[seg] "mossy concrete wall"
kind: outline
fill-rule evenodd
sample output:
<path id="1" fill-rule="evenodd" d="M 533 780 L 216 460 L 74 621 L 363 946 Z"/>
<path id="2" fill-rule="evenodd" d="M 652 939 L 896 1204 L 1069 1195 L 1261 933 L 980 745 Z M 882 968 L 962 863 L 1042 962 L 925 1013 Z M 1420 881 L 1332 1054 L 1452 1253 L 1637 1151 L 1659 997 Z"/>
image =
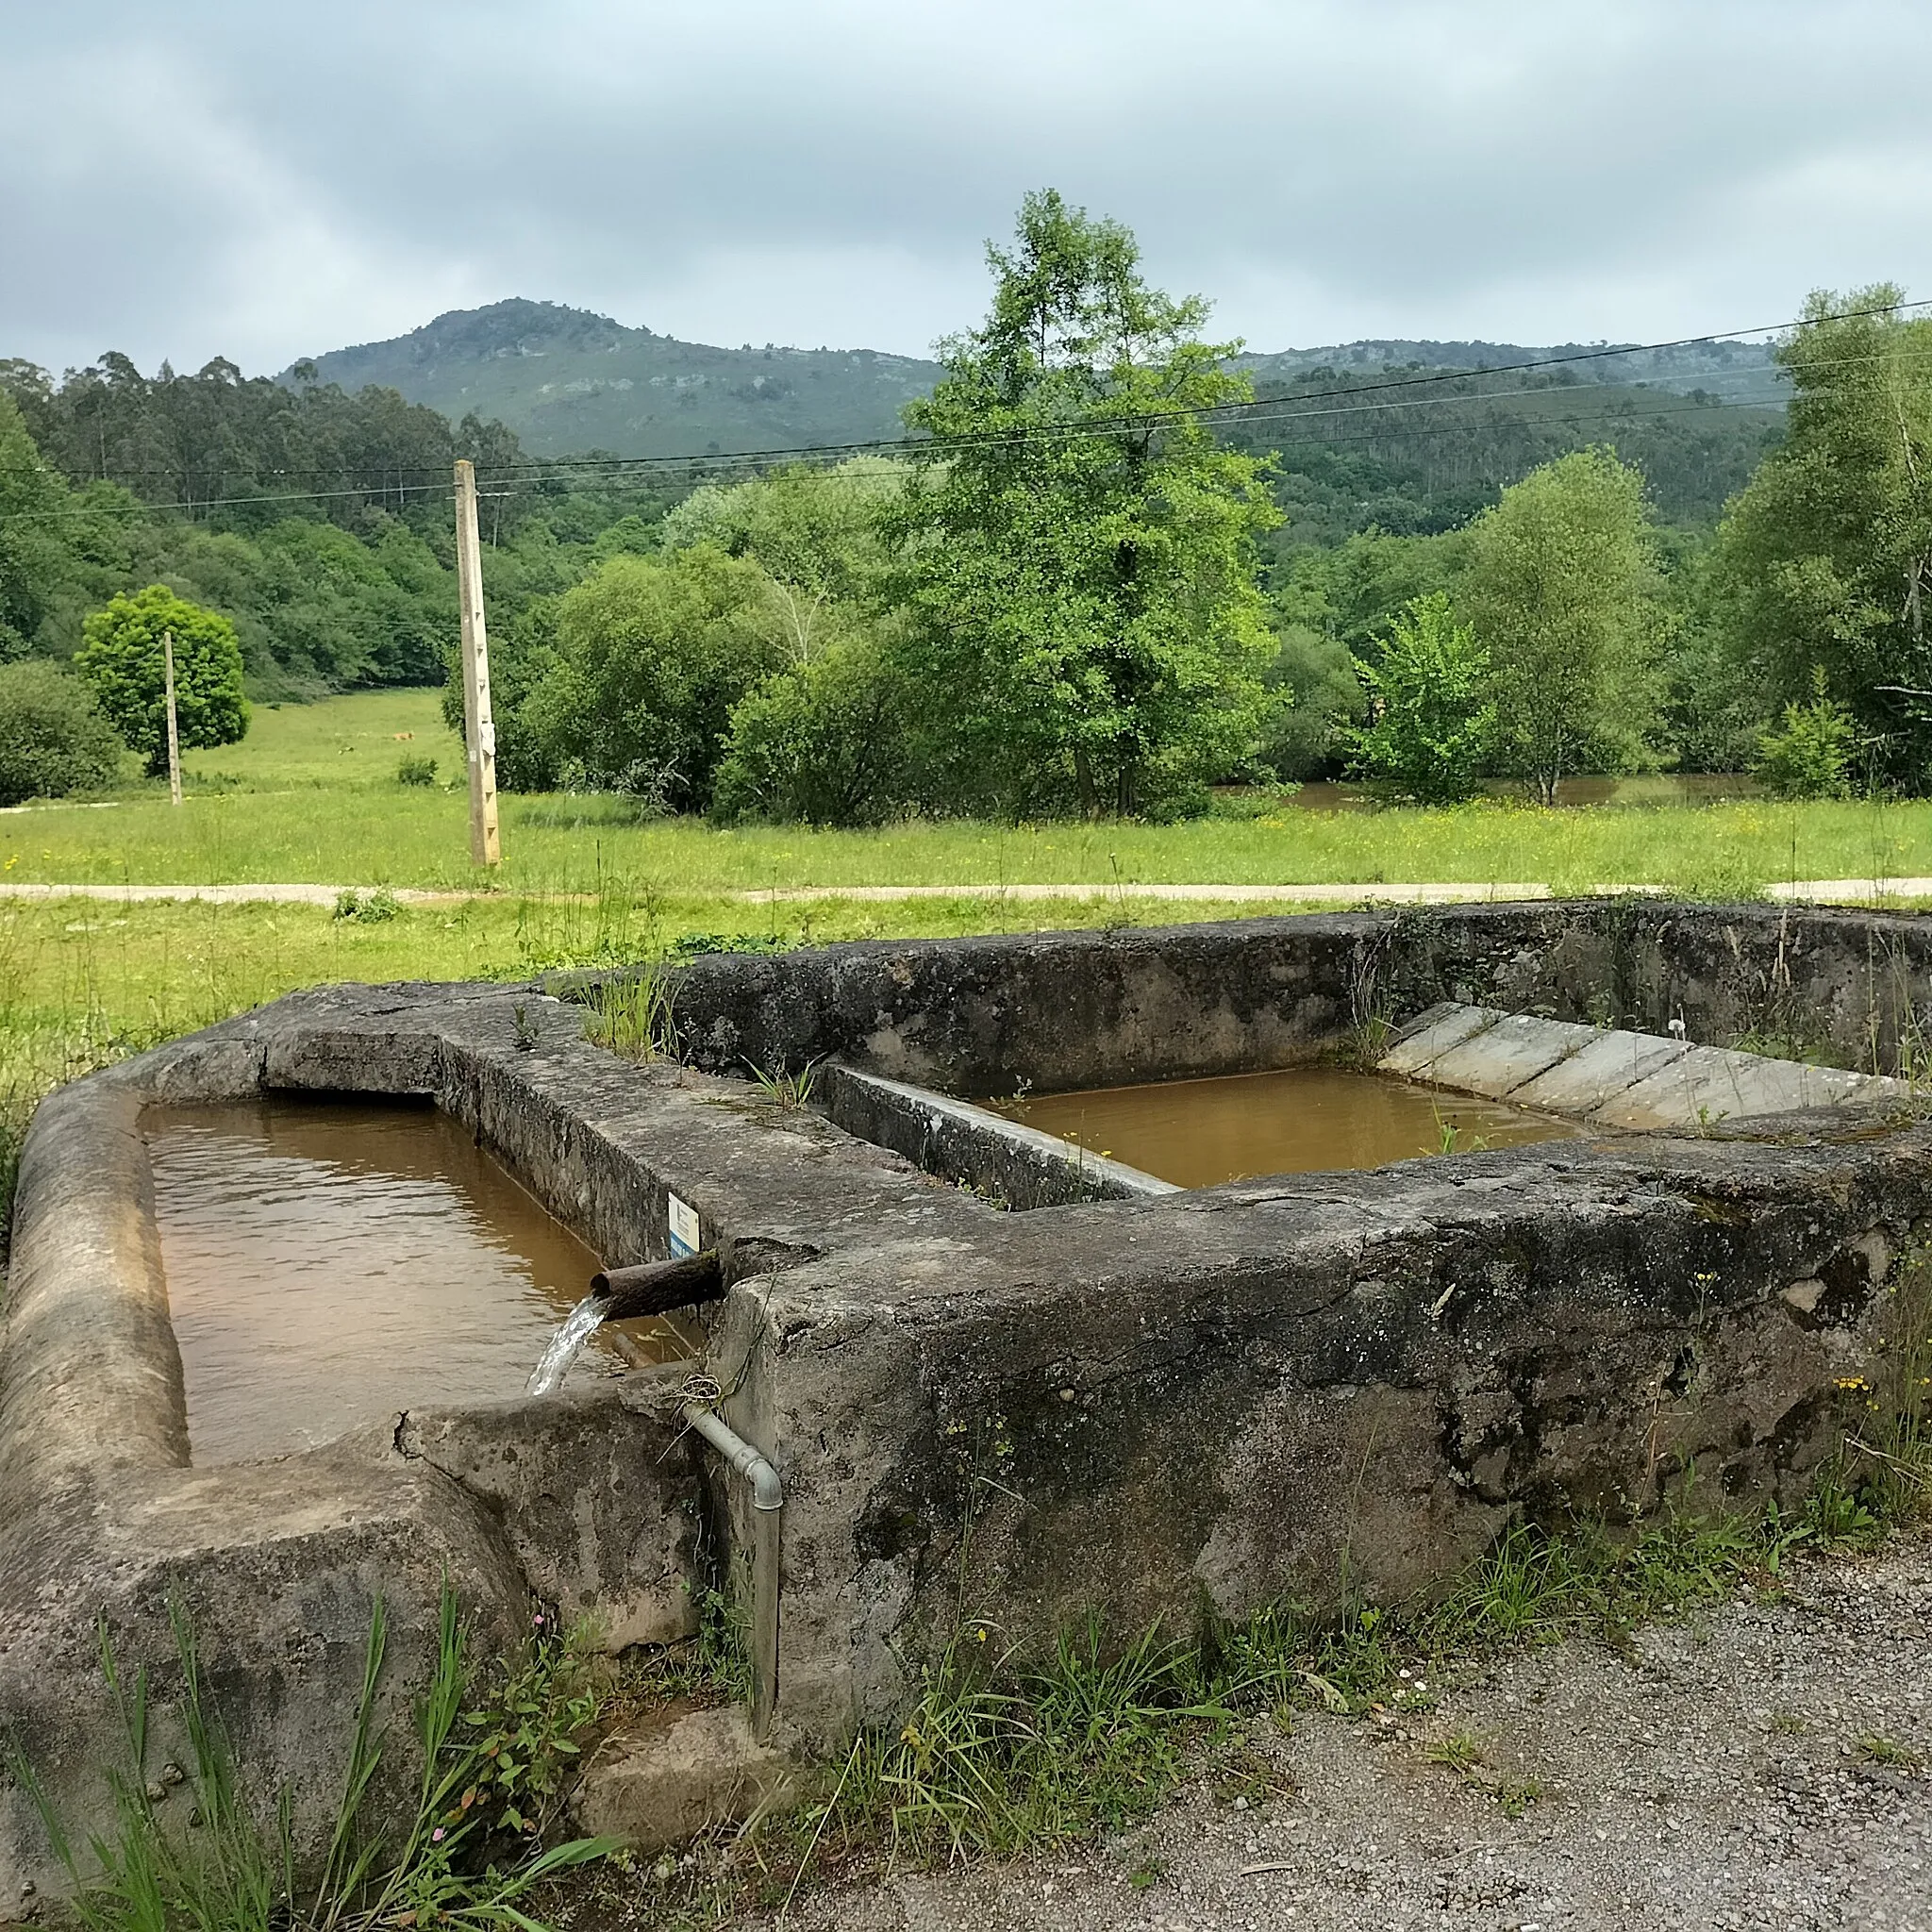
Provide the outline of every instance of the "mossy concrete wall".
<path id="1" fill-rule="evenodd" d="M 614 1264 L 664 1255 L 667 1194 L 691 1202 L 725 1264 L 704 1361 L 730 1424 L 774 1458 L 786 1481 L 778 1709 L 783 1735 L 820 1749 L 898 1709 L 964 1600 L 1024 1645 L 1096 1612 L 1121 1630 L 1333 1593 L 1342 1580 L 1393 1593 L 1446 1573 L 1523 1511 L 1643 1508 L 1692 1463 L 1707 1497 L 1794 1499 L 1837 1437 L 1836 1383 L 1870 1364 L 1932 1207 L 1932 1136 L 1907 1107 L 1781 1118 L 1745 1141 L 1624 1136 L 1011 1214 L 722 1071 L 837 1054 L 872 1072 L 976 1094 L 1287 1064 L 1448 999 L 1655 1027 L 1674 1016 L 1707 1042 L 1797 1011 L 1849 1059 L 1914 1039 L 1929 949 L 1912 923 L 1704 908 L 1508 908 L 871 947 L 695 961 L 675 994 L 685 1062 L 632 1066 L 586 1041 L 582 1008 L 531 988 L 341 988 L 296 996 L 67 1089 L 42 1108 L 25 1152 L 0 1384 L 0 1710 L 83 1823 L 114 1730 L 92 1653 L 98 1615 L 126 1659 L 155 1667 L 161 1735 L 178 1719 L 166 1605 L 178 1598 L 202 1625 L 209 1677 L 263 1790 L 290 1782 L 308 1843 L 326 1822 L 375 1594 L 391 1605 L 396 1660 L 384 1695 L 397 1715 L 425 1668 L 441 1576 L 458 1581 L 488 1648 L 513 1642 L 536 1594 L 602 1616 L 614 1642 L 672 1634 L 688 1620 L 694 1522 L 739 1507 L 676 1421 L 676 1372 L 602 1381 L 579 1394 L 390 1422 L 302 1457 L 206 1472 L 190 1467 L 135 1117 L 141 1105 L 304 1090 L 431 1094 Z M 31 1805 L 0 1790 L 0 1912 L 52 1873 Z"/>

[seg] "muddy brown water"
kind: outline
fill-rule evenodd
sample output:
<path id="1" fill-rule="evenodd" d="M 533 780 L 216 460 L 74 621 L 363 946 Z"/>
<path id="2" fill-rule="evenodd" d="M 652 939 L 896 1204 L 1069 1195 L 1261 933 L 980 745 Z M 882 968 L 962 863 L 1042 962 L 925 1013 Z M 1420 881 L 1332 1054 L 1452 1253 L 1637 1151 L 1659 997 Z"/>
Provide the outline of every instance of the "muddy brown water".
<path id="1" fill-rule="evenodd" d="M 1574 1136 L 1582 1131 L 1573 1123 L 1481 1100 L 1452 1095 L 1391 1077 L 1328 1067 L 1307 1068 L 1026 1097 L 994 1104 L 1004 1115 L 1185 1188 L 1204 1187 L 1250 1176 L 1372 1168 L 1444 1150 L 1444 1128 L 1454 1129 L 1454 1151 L 1509 1146 Z"/>
<path id="2" fill-rule="evenodd" d="M 223 1106 L 151 1109 L 144 1118 L 172 1317 L 183 1361 L 192 1458 L 197 1467 L 301 1450 L 404 1410 L 518 1396 L 558 1323 L 585 1293 L 599 1259 L 449 1118 L 429 1106 L 274 1099 Z M 624 1324 L 633 1348 L 660 1360 L 691 1352 L 674 1323 Z M 625 1346 L 603 1330 L 592 1343 L 614 1364 Z"/>

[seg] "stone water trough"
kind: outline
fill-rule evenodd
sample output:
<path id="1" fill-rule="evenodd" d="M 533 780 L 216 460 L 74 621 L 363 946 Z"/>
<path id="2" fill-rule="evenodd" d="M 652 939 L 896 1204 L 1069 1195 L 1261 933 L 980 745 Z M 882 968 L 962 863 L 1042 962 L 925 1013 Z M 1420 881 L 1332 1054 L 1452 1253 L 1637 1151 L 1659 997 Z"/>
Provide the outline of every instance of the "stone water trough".
<path id="1" fill-rule="evenodd" d="M 1932 1133 L 1905 1077 L 1932 1002 L 1932 925 L 1858 914 L 1596 901 L 701 958 L 677 973 L 675 1057 L 637 1065 L 586 1040 L 586 978 L 529 986 L 340 987 L 296 995 L 62 1089 L 36 1115 L 20 1168 L 0 1363 L 0 1722 L 76 1826 L 99 1817 L 118 1725 L 99 1674 L 99 1630 L 153 1677 L 158 1741 L 179 1751 L 171 1604 L 184 1607 L 252 1789 L 290 1790 L 305 1852 L 330 1819 L 375 1598 L 391 1624 L 385 1706 L 399 1735 L 432 1651 L 440 1586 L 453 1580 L 485 1650 L 515 1643 L 536 1603 L 591 1617 L 609 1650 L 682 1640 L 705 1586 L 753 1595 L 765 1710 L 669 1714 L 592 1752 L 579 1817 L 650 1841 L 732 1809 L 901 1708 L 963 1608 L 1024 1647 L 1097 1614 L 1122 1633 L 1336 1598 L 1342 1580 L 1389 1597 L 1443 1578 L 1524 1513 L 1642 1512 L 1687 1474 L 1710 1502 L 1797 1501 L 1839 1437 L 1839 1382 L 1871 1368 L 1932 1204 Z M 156 1219 L 143 1113 L 269 1094 L 426 1096 L 612 1267 L 714 1254 L 694 1361 L 577 1375 L 542 1397 L 408 1408 L 299 1454 L 197 1467 Z M 1284 1069 L 1334 1056 L 1551 1116 L 1565 1139 L 1186 1190 L 1003 1118 L 979 1100 Z M 0 1921 L 59 1880 L 33 1805 L 0 1769 Z M 746 1071 L 813 1075 L 809 1102 Z M 775 1583 L 753 1557 L 775 1524 Z"/>

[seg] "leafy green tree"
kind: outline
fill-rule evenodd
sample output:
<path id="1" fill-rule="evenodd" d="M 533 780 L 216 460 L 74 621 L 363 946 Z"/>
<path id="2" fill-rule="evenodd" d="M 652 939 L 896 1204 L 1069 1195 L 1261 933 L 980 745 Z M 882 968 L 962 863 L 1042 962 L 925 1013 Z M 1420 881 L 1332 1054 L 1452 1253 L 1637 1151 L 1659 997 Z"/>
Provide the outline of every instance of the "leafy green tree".
<path id="1" fill-rule="evenodd" d="M 1841 798 L 1851 795 L 1854 765 L 1862 747 L 1863 733 L 1850 709 L 1828 695 L 1823 667 L 1814 674 L 1812 699 L 1807 704 L 1787 703 L 1779 725 L 1759 735 L 1754 773 L 1775 796 L 1797 799 Z"/>
<path id="2" fill-rule="evenodd" d="M 663 549 L 671 553 L 703 542 L 757 561 L 772 580 L 763 615 L 766 628 L 789 662 L 806 665 L 824 648 L 860 627 L 878 600 L 891 558 L 881 520 L 903 497 L 913 474 L 911 465 L 877 457 L 859 457 L 827 471 L 797 466 L 733 487 L 705 486 L 668 513 L 660 528 Z"/>
<path id="3" fill-rule="evenodd" d="M 1651 601 L 1656 580 L 1642 476 L 1607 449 L 1593 448 L 1559 458 L 1510 487 L 1472 529 L 1470 567 L 1460 605 L 1490 653 L 1495 742 L 1502 769 L 1527 780 L 1543 804 L 1554 804 L 1561 778 L 1592 766 L 1615 769 L 1641 759 L 1656 704 L 1651 658 Z"/>
<path id="4" fill-rule="evenodd" d="M 1927 603 L 1932 597 L 1932 393 L 1924 375 L 1932 356 L 1932 321 L 1904 319 L 1898 288 L 1882 285 L 1840 295 L 1819 291 L 1808 299 L 1805 320 L 1777 348 L 1793 385 L 1786 437 L 1730 507 L 1721 527 L 1712 565 L 1726 643 L 1771 708 L 1782 701 L 1806 702 L 1814 667 L 1823 667 L 1829 693 L 1849 708 L 1878 745 L 1893 774 L 1923 785 L 1932 755 L 1932 726 L 1922 696 L 1932 685 Z"/>
<path id="5" fill-rule="evenodd" d="M 235 743 L 245 734 L 250 711 L 243 694 L 243 663 L 234 626 L 225 617 L 196 606 L 157 583 L 134 594 L 118 596 L 84 622 L 85 641 L 75 665 L 92 691 L 100 710 L 154 774 L 167 771 L 164 633 L 173 633 L 178 741 L 184 749 Z"/>
<path id="6" fill-rule="evenodd" d="M 1471 536 L 1465 528 L 1430 536 L 1396 535 L 1373 527 L 1351 536 L 1331 548 L 1298 552 L 1274 577 L 1271 599 L 1283 624 L 1302 624 L 1342 643 L 1357 657 L 1373 660 L 1391 622 L 1413 600 L 1441 590 L 1456 595 L 1467 568 Z"/>
<path id="7" fill-rule="evenodd" d="M 565 783 L 628 791 L 672 810 L 706 808 L 737 703 L 782 660 L 758 621 L 770 581 L 758 564 L 701 544 L 664 558 L 616 556 L 562 598 L 557 609 L 554 663 L 517 706 L 517 716 Z"/>
<path id="8" fill-rule="evenodd" d="M 1377 662 L 1361 666 L 1369 698 L 1370 723 L 1348 733 L 1355 769 L 1384 791 L 1423 803 L 1444 803 L 1469 797 L 1476 791 L 1495 724 L 1495 709 L 1487 697 L 1491 659 L 1471 627 L 1457 624 L 1447 593 L 1440 591 L 1411 601 L 1391 626 Z"/>
<path id="9" fill-rule="evenodd" d="M 1287 697 L 1278 707 L 1259 754 L 1260 762 L 1281 779 L 1300 781 L 1336 770 L 1346 732 L 1365 707 L 1358 664 L 1341 641 L 1297 622 L 1281 627 L 1275 658 L 1264 675 L 1264 685 Z"/>
<path id="10" fill-rule="evenodd" d="M 0 805 L 14 805 L 30 798 L 55 798 L 108 787 L 117 778 L 125 746 L 111 725 L 100 715 L 86 686 L 70 672 L 42 658 L 0 665 Z"/>
<path id="11" fill-rule="evenodd" d="M 988 249 L 998 288 L 981 328 L 941 345 L 945 376 L 906 417 L 933 441 L 891 532 L 908 547 L 900 591 L 908 620 L 899 656 L 926 699 L 930 764 L 943 805 L 1135 812 L 1237 766 L 1258 746 L 1267 707 L 1260 675 L 1274 651 L 1256 575 L 1255 538 L 1276 520 L 1260 460 L 1217 444 L 1198 412 L 1251 394 L 1246 379 L 1224 366 L 1240 344 L 1204 342 L 1205 304 L 1171 298 L 1145 284 L 1132 234 L 1045 192 L 1025 198 L 1012 250 Z"/>

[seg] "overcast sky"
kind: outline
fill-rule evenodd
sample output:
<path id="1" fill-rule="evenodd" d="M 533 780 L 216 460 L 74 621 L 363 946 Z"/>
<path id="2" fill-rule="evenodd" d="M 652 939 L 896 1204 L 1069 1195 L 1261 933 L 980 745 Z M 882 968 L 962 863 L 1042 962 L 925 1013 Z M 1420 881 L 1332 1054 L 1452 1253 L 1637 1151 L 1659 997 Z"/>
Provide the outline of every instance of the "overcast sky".
<path id="1" fill-rule="evenodd" d="M 917 353 L 984 310 L 983 241 L 1007 230 L 1023 191 L 1046 184 L 1136 228 L 1156 281 L 1213 299 L 1219 327 L 1263 350 L 1378 336 L 1652 340 L 1782 320 L 1810 288 L 1892 278 L 1932 295 L 1932 120 L 1924 109 L 1932 8 L 1897 3 L 1377 0 L 733 0 L 204 1 L 0 0 L 0 352 L 63 368 L 113 349 L 188 369 L 224 353 L 254 374 L 306 354 L 401 333 L 442 310 L 518 294 L 575 304 L 691 340 L 868 346 Z"/>

